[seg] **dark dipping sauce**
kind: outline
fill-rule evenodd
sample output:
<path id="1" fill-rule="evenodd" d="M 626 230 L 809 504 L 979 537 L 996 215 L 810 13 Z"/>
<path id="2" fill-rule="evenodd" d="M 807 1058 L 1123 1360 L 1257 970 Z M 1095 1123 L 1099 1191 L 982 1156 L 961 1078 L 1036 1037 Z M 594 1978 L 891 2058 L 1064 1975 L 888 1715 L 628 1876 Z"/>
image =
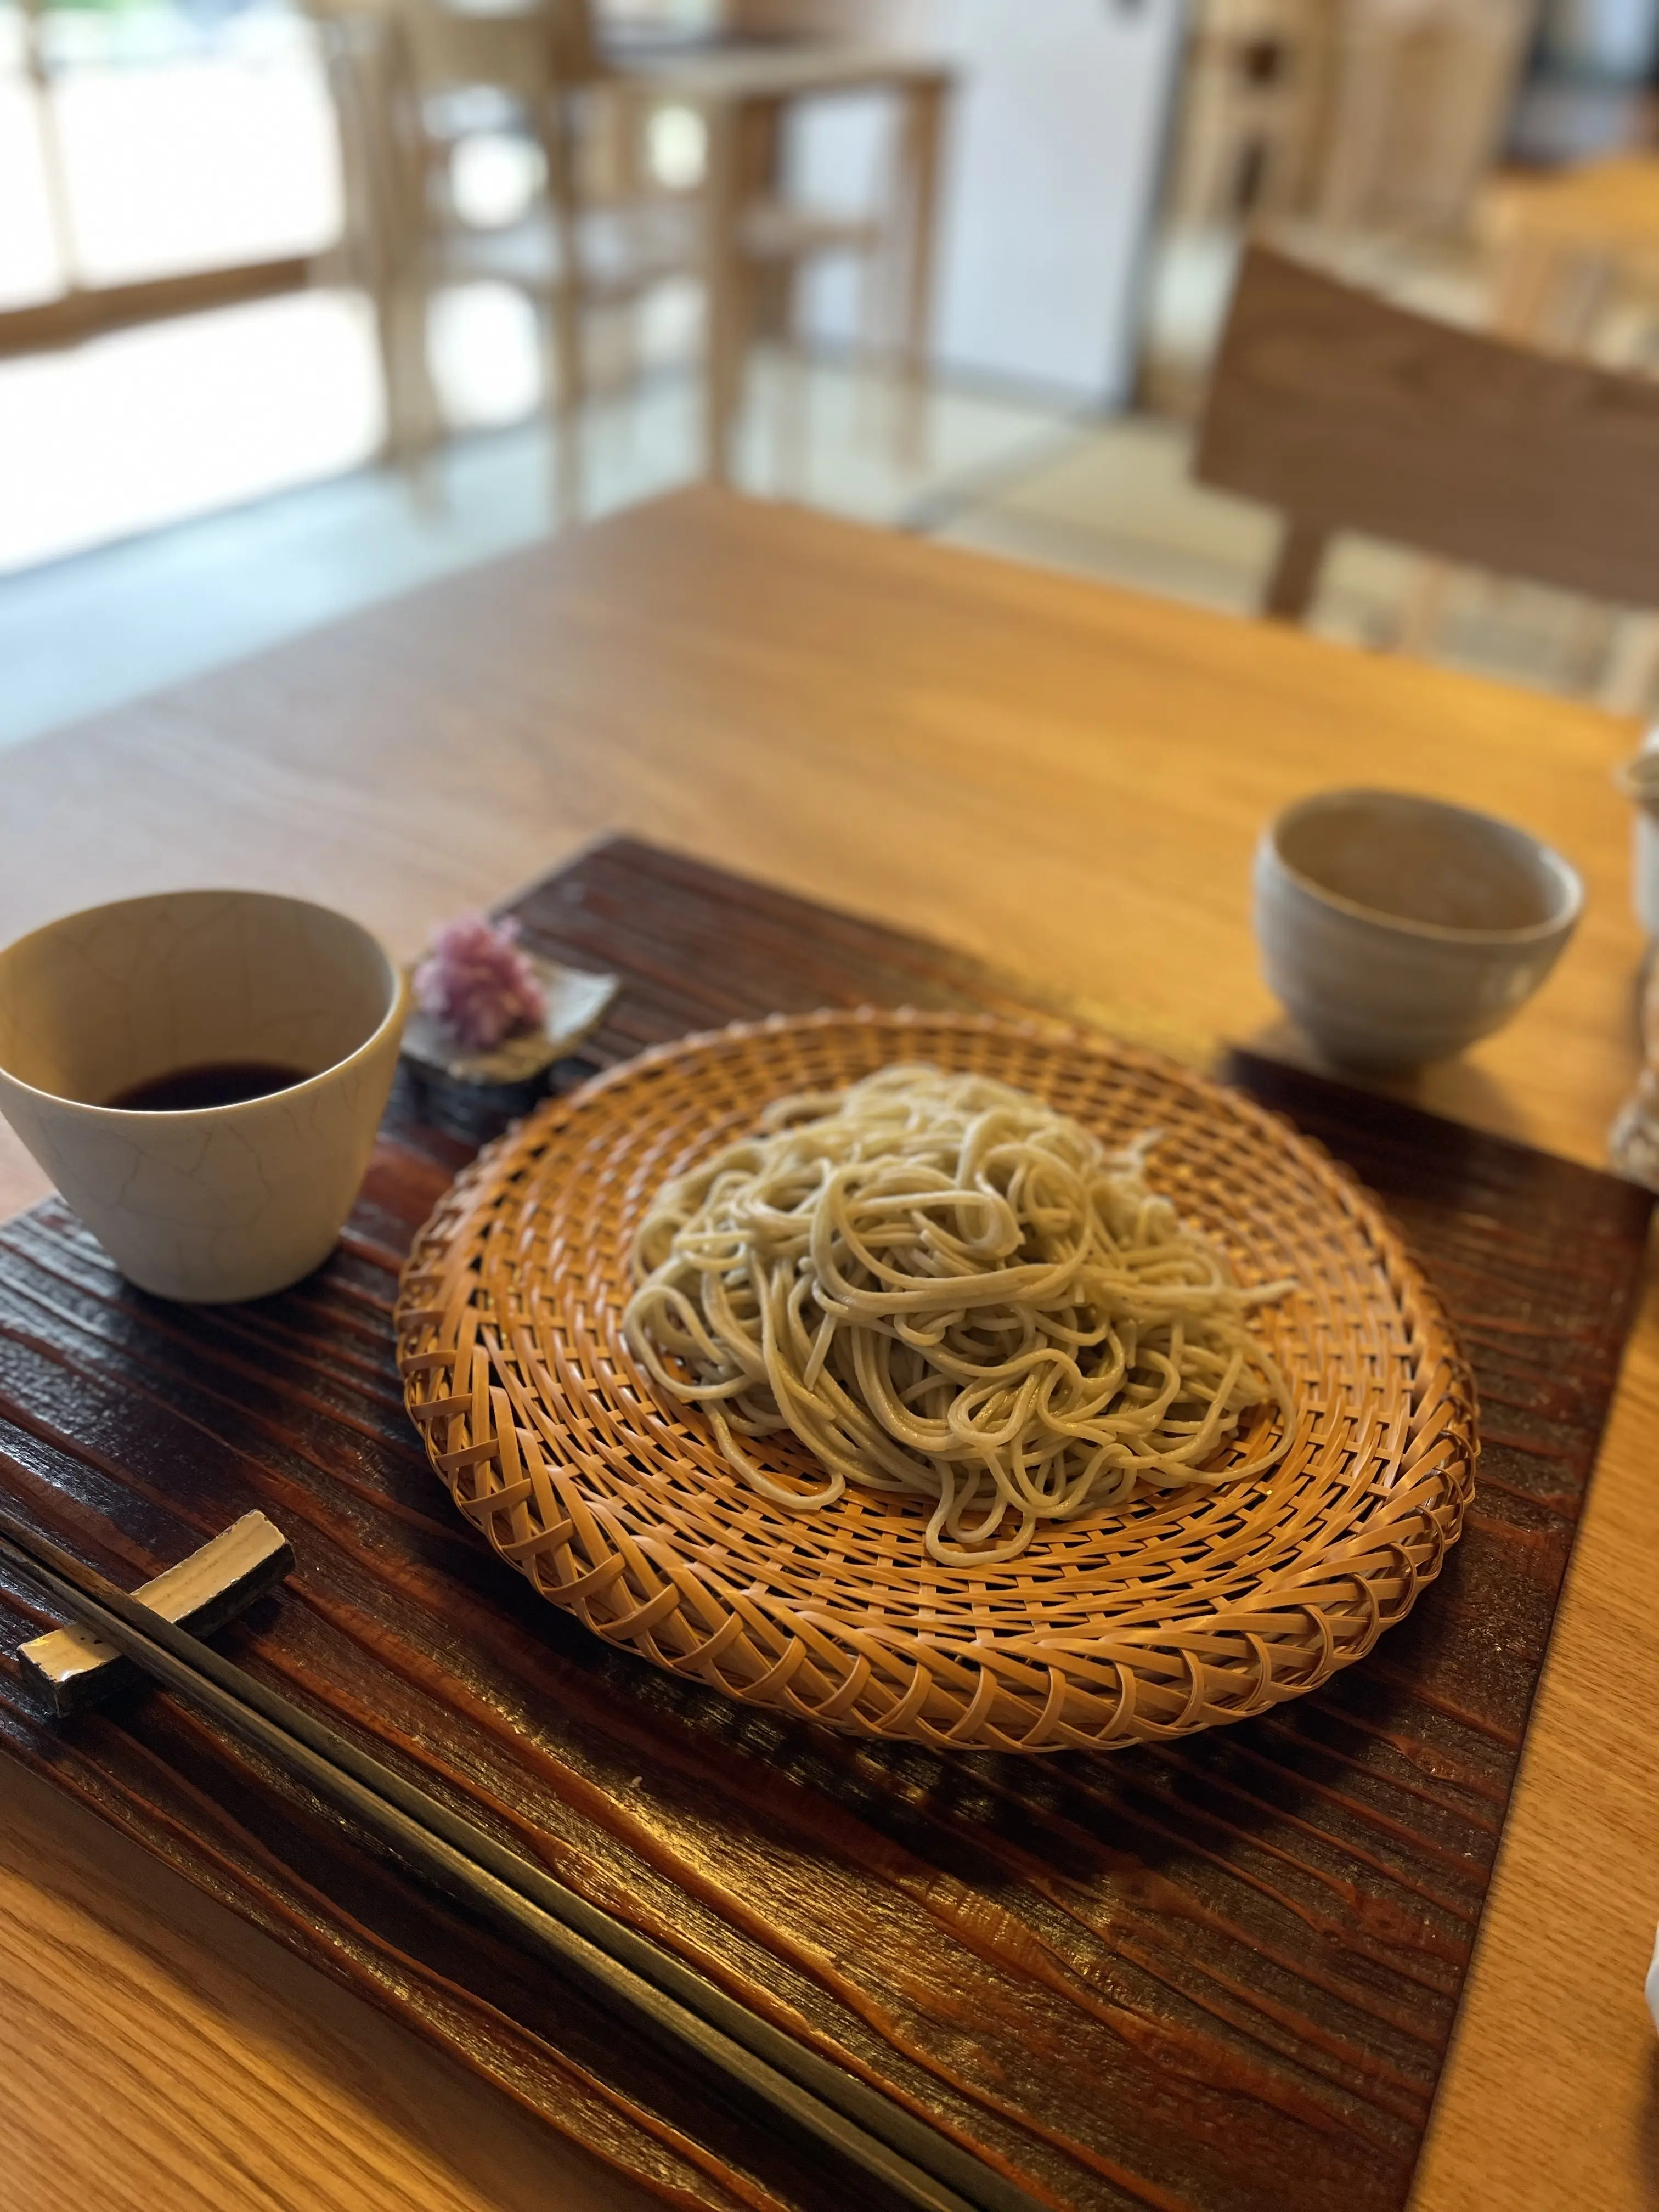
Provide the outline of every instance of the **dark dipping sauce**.
<path id="1" fill-rule="evenodd" d="M 103 1103 L 110 1109 L 128 1111 L 179 1112 L 233 1105 L 275 1093 L 312 1079 L 310 1071 L 258 1060 L 195 1063 L 147 1079 L 124 1090 Z"/>

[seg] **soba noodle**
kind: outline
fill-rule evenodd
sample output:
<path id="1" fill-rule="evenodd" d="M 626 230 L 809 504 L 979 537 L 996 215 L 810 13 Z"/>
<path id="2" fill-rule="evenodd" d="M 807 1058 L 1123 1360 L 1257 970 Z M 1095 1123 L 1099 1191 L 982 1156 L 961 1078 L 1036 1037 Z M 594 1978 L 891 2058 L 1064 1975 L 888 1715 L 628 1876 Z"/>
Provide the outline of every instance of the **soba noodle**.
<path id="1" fill-rule="evenodd" d="M 1291 1392 L 1249 1316 L 1292 1287 L 1286 1281 L 1243 1290 L 1218 1249 L 1188 1227 L 1143 1178 L 1151 1137 L 1114 1154 L 1077 1123 L 1027 1094 L 978 1076 L 896 1066 L 837 1092 L 789 1097 L 768 1109 L 758 1132 L 664 1187 L 639 1231 L 624 1333 L 637 1358 L 665 1393 L 703 1407 L 731 1466 L 765 1498 L 803 1512 L 830 1504 L 849 1483 L 932 1498 L 927 1548 L 940 1562 L 992 1563 L 1018 1555 L 1038 1526 L 1126 1499 L 1134 1489 L 1229 1481 L 1267 1471 L 1285 1453 L 1295 1423 Z M 820 1462 L 823 1480 L 804 1492 L 765 1472 L 742 1443 L 791 1431 Z M 1230 1464 L 1215 1464 L 1252 1407 L 1277 1406 L 1271 1438 Z"/>

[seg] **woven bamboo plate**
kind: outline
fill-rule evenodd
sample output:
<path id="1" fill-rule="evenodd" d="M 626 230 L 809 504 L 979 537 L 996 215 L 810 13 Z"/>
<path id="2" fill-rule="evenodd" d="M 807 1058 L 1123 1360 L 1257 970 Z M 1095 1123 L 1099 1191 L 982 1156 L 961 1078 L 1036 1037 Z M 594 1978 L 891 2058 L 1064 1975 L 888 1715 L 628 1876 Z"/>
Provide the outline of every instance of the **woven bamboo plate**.
<path id="1" fill-rule="evenodd" d="M 397 1329 L 408 1406 L 458 1506 L 512 1565 L 599 1635 L 731 1695 L 851 1732 L 943 1746 L 1029 1752 L 1161 1740 L 1258 1713 L 1317 1686 L 1404 1616 L 1458 1535 L 1474 1460 L 1473 1386 L 1437 1302 L 1369 1194 L 1278 1118 L 1173 1063 L 1100 1037 L 982 1017 L 866 1012 L 771 1019 L 653 1050 L 546 1107 L 488 1150 L 457 1183 L 417 1239 L 399 1293 Z M 921 1502 L 851 1489 L 830 1510 L 799 1516 L 766 1503 L 728 1469 L 696 1413 L 659 1399 L 621 1339 L 633 1231 L 660 1182 L 750 1127 L 763 1106 L 787 1092 L 836 1087 L 901 1059 L 990 1073 L 1047 1098 L 1113 1142 L 1158 1128 L 1150 1179 L 1226 1249 L 1244 1282 L 1294 1274 L 1300 1286 L 1261 1322 L 1297 1395 L 1297 1433 L 1285 1462 L 1261 1480 L 1155 1495 L 1039 1533 L 1016 1561 L 985 1568 L 942 1567 L 924 1550 Z M 769 1439 L 769 1465 L 805 1473 L 801 1446 Z"/>

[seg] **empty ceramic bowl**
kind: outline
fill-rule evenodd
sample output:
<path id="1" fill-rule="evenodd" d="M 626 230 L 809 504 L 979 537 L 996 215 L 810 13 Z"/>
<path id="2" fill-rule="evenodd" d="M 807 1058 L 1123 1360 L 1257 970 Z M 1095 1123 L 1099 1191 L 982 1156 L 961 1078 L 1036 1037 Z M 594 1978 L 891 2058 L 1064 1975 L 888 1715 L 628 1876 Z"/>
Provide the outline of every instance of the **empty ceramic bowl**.
<path id="1" fill-rule="evenodd" d="M 1354 789 L 1316 794 L 1288 807 L 1263 832 L 1255 865 L 1255 927 L 1268 987 L 1330 1061 L 1376 1070 L 1412 1066 L 1450 1054 L 1501 1026 L 1539 987 L 1565 946 L 1583 909 L 1583 883 L 1566 860 L 1525 831 L 1486 814 L 1423 797 Z"/>

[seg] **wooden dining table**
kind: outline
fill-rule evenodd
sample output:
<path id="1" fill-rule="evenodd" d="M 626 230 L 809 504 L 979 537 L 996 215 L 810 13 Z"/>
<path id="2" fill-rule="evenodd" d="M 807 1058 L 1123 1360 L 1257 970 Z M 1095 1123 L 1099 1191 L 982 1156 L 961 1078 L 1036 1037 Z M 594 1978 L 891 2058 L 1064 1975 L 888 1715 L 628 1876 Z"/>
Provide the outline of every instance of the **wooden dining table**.
<path id="1" fill-rule="evenodd" d="M 623 830 L 957 947 L 1081 1003 L 1098 1022 L 1200 1060 L 1229 1041 L 1305 1058 L 1259 980 L 1249 925 L 1251 848 L 1273 811 L 1311 787 L 1361 782 L 1413 788 L 1496 811 L 1547 836 L 1583 871 L 1589 899 L 1578 936 L 1540 995 L 1499 1036 L 1396 1088 L 1447 1115 L 1594 1164 L 1638 1066 L 1634 1000 L 1643 945 L 1629 908 L 1627 809 L 1610 780 L 1632 730 L 1583 705 L 700 489 L 438 584 L 0 758 L 0 937 L 104 898 L 191 883 L 276 888 L 347 907 L 409 957 L 441 919 L 504 896 L 602 834 Z M 0 2205 L 16 2212 L 87 2203 L 104 2212 L 497 2212 L 647 2202 L 492 2087 L 289 1956 L 28 1773 L 0 1767 Z M 1419 2212 L 1633 2212 L 1659 2197 L 1659 2051 L 1641 1989 L 1659 1913 L 1658 1303 L 1650 1288 L 1626 1355 L 1414 2196 Z M 0 1194 L 9 1212 L 42 1194 L 45 1179 L 9 1139 L 0 1152 Z"/>

